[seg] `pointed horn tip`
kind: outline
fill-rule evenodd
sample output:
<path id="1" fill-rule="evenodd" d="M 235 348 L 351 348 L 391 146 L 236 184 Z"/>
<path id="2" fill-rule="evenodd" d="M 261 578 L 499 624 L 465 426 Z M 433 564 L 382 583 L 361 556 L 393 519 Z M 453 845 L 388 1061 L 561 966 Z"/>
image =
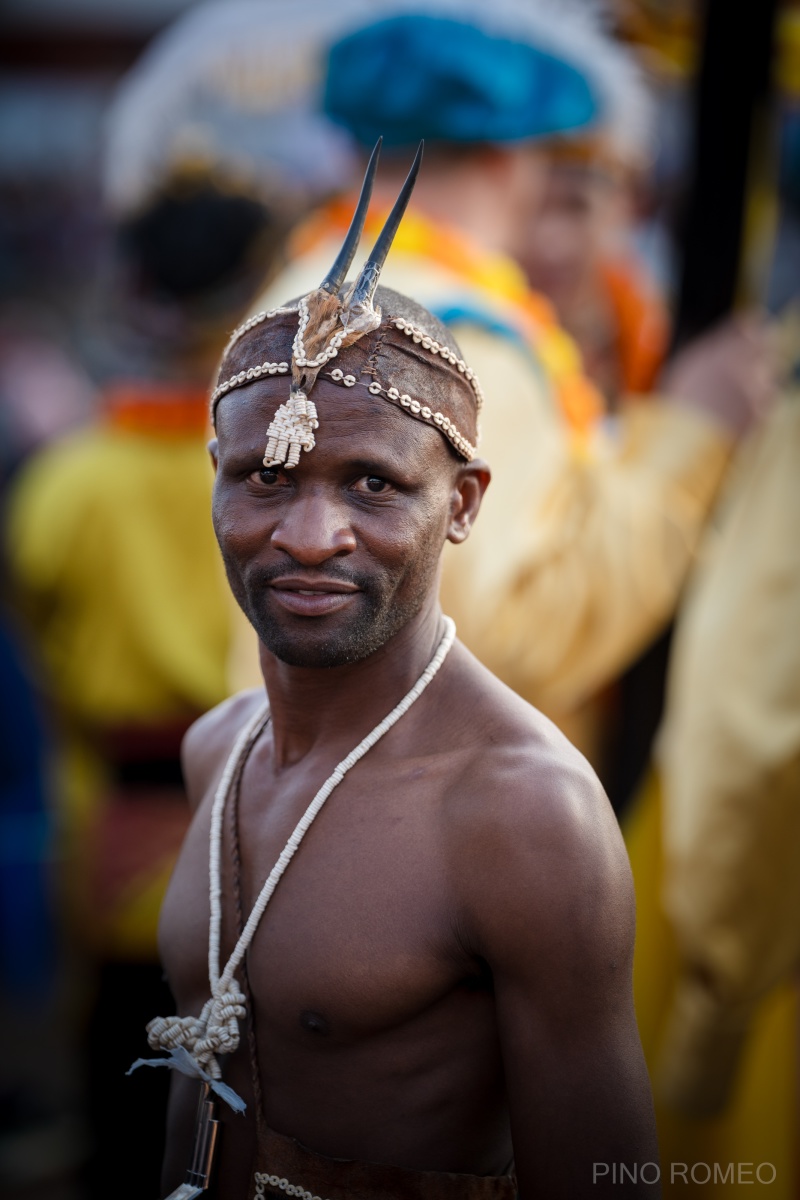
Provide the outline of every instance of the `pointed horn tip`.
<path id="1" fill-rule="evenodd" d="M 371 196 L 378 165 L 383 139 L 382 134 L 378 139 L 371 153 L 362 184 L 361 191 L 346 238 L 333 266 L 320 285 L 320 289 L 334 295 L 338 294 L 345 282 L 347 272 L 353 260 L 363 229 Z"/>
<path id="2" fill-rule="evenodd" d="M 391 211 L 346 301 L 347 307 L 364 304 L 371 305 L 383 266 L 414 189 L 422 158 L 424 141 L 420 141 L 410 170 Z"/>
<path id="3" fill-rule="evenodd" d="M 423 161 L 424 142 L 421 141 L 415 154 L 409 173 L 409 178 L 415 182 Z"/>
<path id="4" fill-rule="evenodd" d="M 365 179 L 369 178 L 370 174 L 374 174 L 377 168 L 378 160 L 381 152 L 383 140 L 383 135 L 380 135 L 373 148 L 369 156 L 367 168 L 365 174 Z"/>

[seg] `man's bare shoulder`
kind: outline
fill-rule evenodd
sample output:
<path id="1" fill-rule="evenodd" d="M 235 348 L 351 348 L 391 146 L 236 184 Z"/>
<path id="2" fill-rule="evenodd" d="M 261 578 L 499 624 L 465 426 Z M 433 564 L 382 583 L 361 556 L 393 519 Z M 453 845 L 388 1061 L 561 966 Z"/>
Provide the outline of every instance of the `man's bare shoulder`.
<path id="1" fill-rule="evenodd" d="M 563 790 L 574 795 L 576 788 L 590 806 L 600 804 L 604 812 L 609 805 L 596 774 L 586 759 L 547 716 L 524 700 L 480 663 L 463 645 L 458 645 L 457 675 L 450 710 L 453 719 L 465 732 L 465 742 L 470 748 L 465 763 L 465 776 L 475 782 L 460 796 L 473 799 L 477 811 L 486 812 L 486 794 L 501 795 L 511 805 L 522 804 L 523 813 L 536 812 L 542 817 L 544 809 L 554 806 L 558 812 L 563 808 Z"/>
<path id="2" fill-rule="evenodd" d="M 545 715 L 530 706 L 473 659 L 466 667 L 467 684 L 461 691 L 465 712 L 473 730 L 474 746 L 447 797 L 447 831 L 454 858 L 459 864 L 463 904 L 480 916 L 479 927 L 490 928 L 494 913 L 501 928 L 505 927 L 510 913 L 525 912 L 527 922 L 538 912 L 550 919 L 558 908 L 580 910 L 580 921 L 591 927 L 598 912 L 613 914 L 618 929 L 632 933 L 633 905 L 629 864 L 615 816 L 597 775 L 584 757 Z"/>
<path id="3" fill-rule="evenodd" d="M 185 735 L 182 746 L 181 757 L 185 784 L 191 807 L 195 810 L 208 792 L 211 784 L 220 776 L 238 734 L 246 723 L 265 702 L 264 689 L 255 688 L 235 694 L 223 701 L 194 722 Z"/>

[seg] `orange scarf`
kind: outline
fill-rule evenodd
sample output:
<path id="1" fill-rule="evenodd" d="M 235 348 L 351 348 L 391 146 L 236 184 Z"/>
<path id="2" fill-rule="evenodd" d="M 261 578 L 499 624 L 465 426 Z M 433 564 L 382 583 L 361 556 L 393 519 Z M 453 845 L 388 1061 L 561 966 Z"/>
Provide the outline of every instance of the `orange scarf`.
<path id="1" fill-rule="evenodd" d="M 634 262 L 622 258 L 608 261 L 601 266 L 601 281 L 615 319 L 621 379 L 625 393 L 630 396 L 639 396 L 652 392 L 668 349 L 669 321 L 666 308 L 661 298 Z"/>
<path id="2" fill-rule="evenodd" d="M 118 431 L 149 436 L 172 437 L 202 437 L 209 428 L 208 391 L 192 385 L 160 382 L 127 380 L 116 382 L 107 388 L 104 398 L 104 415 L 106 423 Z"/>

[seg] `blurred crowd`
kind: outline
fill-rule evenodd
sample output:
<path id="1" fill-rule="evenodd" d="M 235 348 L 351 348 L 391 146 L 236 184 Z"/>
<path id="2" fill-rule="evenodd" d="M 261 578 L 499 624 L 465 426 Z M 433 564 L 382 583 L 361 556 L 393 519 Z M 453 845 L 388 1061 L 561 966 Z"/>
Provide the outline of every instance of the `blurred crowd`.
<path id="1" fill-rule="evenodd" d="M 204 710 L 259 679 L 254 636 L 229 596 L 210 523 L 208 388 L 226 338 L 243 316 L 316 287 L 342 238 L 368 150 L 383 135 L 383 161 L 365 237 L 380 227 L 420 137 L 426 141 L 424 168 L 381 281 L 417 299 L 450 326 L 486 393 L 481 449 L 495 477 L 473 537 L 445 560 L 442 601 L 467 645 L 506 682 L 560 725 L 598 770 L 626 835 L 637 891 L 636 1011 L 654 1083 L 664 1161 L 775 1164 L 774 1198 L 799 1196 L 797 970 L 800 946 L 800 540 L 793 531 L 800 506 L 800 316 L 800 6 L 764 4 L 729 21 L 719 1 L 616 0 L 597 9 L 591 0 L 217 0 L 109 5 L 9 3 L 0 52 L 0 714 L 0 1185 L 5 1196 L 58 1200 L 158 1196 L 167 1071 L 126 1076 L 153 1012 L 172 1011 L 157 954 L 158 908 L 188 820 L 178 756 L 183 733 Z M 726 36 L 749 48 L 752 79 L 738 74 L 726 93 L 714 64 L 735 54 Z"/>

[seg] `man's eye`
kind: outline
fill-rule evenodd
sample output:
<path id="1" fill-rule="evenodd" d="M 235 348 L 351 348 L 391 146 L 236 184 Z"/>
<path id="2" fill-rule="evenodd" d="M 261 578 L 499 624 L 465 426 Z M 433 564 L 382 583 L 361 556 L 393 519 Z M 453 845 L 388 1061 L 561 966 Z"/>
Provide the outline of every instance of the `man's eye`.
<path id="1" fill-rule="evenodd" d="M 367 490 L 375 494 L 380 493 L 388 489 L 389 485 L 385 479 L 377 476 L 368 476 L 363 478 L 363 484 Z"/>
<path id="2" fill-rule="evenodd" d="M 251 473 L 249 478 L 252 482 L 271 487 L 280 483 L 281 479 L 281 473 L 279 469 L 274 467 L 261 467 L 260 469 Z"/>

